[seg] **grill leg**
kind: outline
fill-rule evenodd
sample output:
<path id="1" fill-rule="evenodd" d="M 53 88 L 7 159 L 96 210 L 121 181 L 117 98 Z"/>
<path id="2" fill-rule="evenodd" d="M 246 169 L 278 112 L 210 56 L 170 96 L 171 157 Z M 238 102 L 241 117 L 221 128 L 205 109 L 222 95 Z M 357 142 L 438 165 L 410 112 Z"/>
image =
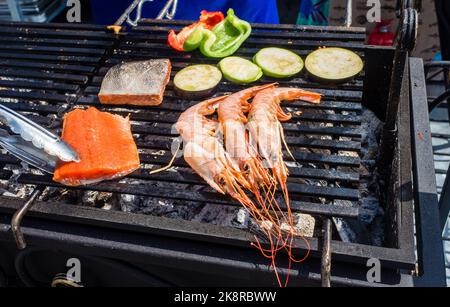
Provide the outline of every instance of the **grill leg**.
<path id="1" fill-rule="evenodd" d="M 331 275 L 331 242 L 332 230 L 331 225 L 332 227 L 331 219 L 327 218 L 323 220 L 323 225 L 322 229 L 323 235 L 321 267 L 321 273 L 322 287 L 331 287 L 331 280 L 330 282 Z"/>
<path id="2" fill-rule="evenodd" d="M 447 110 L 449 118 L 450 120 L 450 69 L 448 68 L 444 68 L 443 72 L 444 74 L 444 80 L 446 89 L 446 93 L 449 93 L 449 95 L 446 100 L 447 102 Z"/>
<path id="3" fill-rule="evenodd" d="M 450 213 L 450 166 L 447 171 L 447 172 L 444 185 L 442 189 L 441 196 L 439 202 L 439 206 L 442 231 L 444 231 L 446 224 L 447 219 Z"/>
<path id="4" fill-rule="evenodd" d="M 25 215 L 33 205 L 36 199 L 42 192 L 42 188 L 39 187 L 35 190 L 34 190 L 31 196 L 25 204 L 17 210 L 13 216 L 11 223 L 11 227 L 13 235 L 17 245 L 18 249 L 25 249 L 27 245 L 24 238 L 23 234 L 21 230 L 21 224 L 22 220 Z"/>
<path id="5" fill-rule="evenodd" d="M 7 0 L 9 10 L 10 10 L 12 20 L 15 21 L 21 21 L 22 19 L 21 9 L 20 6 L 19 1 L 11 0 Z"/>

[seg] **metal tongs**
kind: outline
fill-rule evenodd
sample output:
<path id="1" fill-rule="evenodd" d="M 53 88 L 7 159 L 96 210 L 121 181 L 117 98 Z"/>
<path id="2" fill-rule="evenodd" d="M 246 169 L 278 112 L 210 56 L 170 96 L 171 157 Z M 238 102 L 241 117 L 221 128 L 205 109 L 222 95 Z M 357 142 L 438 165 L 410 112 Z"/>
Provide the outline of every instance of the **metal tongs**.
<path id="1" fill-rule="evenodd" d="M 66 143 L 57 136 L 24 116 L 0 104 L 0 122 L 9 128 L 9 130 L 0 128 L 0 146 L 21 160 L 39 169 L 48 173 L 54 173 L 57 161 L 62 161 L 67 162 L 71 161 L 80 162 L 78 154 Z M 25 248 L 26 244 L 20 226 L 22 218 L 31 207 L 36 199 L 42 191 L 42 187 L 37 187 L 25 204 L 17 210 L 12 219 L 11 224 L 11 228 L 19 250 Z"/>
<path id="2" fill-rule="evenodd" d="M 24 116 L 0 104 L 0 122 L 7 126 L 15 134 L 10 134 L 8 130 L 0 128 L 0 145 L 10 153 L 25 162 L 35 167 L 48 173 L 53 173 L 58 160 L 66 162 L 74 161 L 79 163 L 79 158 L 76 152 L 66 143 L 57 136 Z"/>
<path id="3" fill-rule="evenodd" d="M 133 27 L 137 26 L 142 17 L 142 8 L 145 2 L 152 2 L 155 0 L 134 0 L 131 4 L 117 20 L 114 25 L 108 26 L 108 28 L 114 30 L 115 33 L 118 34 L 122 28 L 122 24 L 126 21 L 127 24 Z M 162 19 L 166 18 L 170 20 L 174 18 L 177 8 L 178 4 L 178 0 L 168 0 L 155 19 Z M 136 13 L 135 20 L 131 19 L 131 15 L 136 9 Z"/>

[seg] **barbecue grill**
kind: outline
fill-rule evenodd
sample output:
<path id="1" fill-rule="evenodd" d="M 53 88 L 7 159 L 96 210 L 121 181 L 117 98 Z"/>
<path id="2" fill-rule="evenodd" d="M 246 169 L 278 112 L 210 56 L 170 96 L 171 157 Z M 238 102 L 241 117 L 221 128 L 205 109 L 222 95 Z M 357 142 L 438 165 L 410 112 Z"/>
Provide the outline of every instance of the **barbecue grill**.
<path id="1" fill-rule="evenodd" d="M 297 101 L 289 105 L 294 115 L 292 121 L 284 125 L 294 158 L 301 166 L 290 167 L 289 187 L 293 211 L 311 214 L 323 230 L 310 239 L 311 255 L 307 261 L 293 268 L 290 285 L 360 285 L 406 286 L 414 284 L 413 275 L 419 275 L 436 285 L 444 285 L 443 262 L 440 256 L 436 190 L 433 177 L 425 173 L 432 158 L 421 61 L 390 47 L 364 46 L 365 32 L 364 28 L 252 24 L 254 30 L 237 55 L 249 58 L 262 47 L 277 46 L 288 48 L 303 56 L 321 46 L 343 47 L 356 51 L 365 61 L 365 70 L 361 76 L 343 85 L 329 86 L 313 82 L 302 76 L 280 81 L 280 85 L 301 87 L 322 93 L 325 97 L 319 106 Z M 212 285 L 276 285 L 275 278 L 265 259 L 250 244 L 254 236 L 247 230 L 177 219 L 102 209 L 39 199 L 39 193 L 49 187 L 62 187 L 48 176 L 26 167 L 19 173 L 12 171 L 10 165 L 22 165 L 18 159 L 4 152 L 0 156 L 0 179 L 6 184 L 26 185 L 31 192 L 22 197 L 0 196 L 0 275 L 13 276 L 17 273 L 25 284 L 50 283 L 53 274 L 64 272 L 66 259 L 79 257 L 88 277 L 83 284 Z M 102 26 L 71 24 L 0 23 L 0 102 L 59 134 L 63 115 L 76 107 L 95 106 L 99 109 L 130 116 L 143 164 L 158 167 L 169 163 L 172 140 L 178 136 L 170 128 L 181 112 L 196 102 L 179 99 L 173 92 L 172 82 L 168 85 L 162 105 L 154 107 L 100 105 L 97 96 L 102 79 L 110 67 L 123 61 L 153 58 L 170 58 L 174 73 L 191 63 L 217 63 L 196 53 L 179 53 L 166 46 L 167 31 L 188 25 L 188 21 L 143 20 L 136 27 L 116 35 Z M 333 218 L 355 219 L 363 213 L 360 205 L 364 197 L 362 189 L 375 174 L 363 172 L 366 164 L 377 165 L 378 161 L 363 161 L 360 154 L 362 146 L 362 107 L 368 107 L 384 122 L 390 105 L 397 95 L 399 108 L 395 137 L 383 137 L 384 152 L 390 161 L 380 170 L 385 192 L 380 200 L 384 210 L 385 238 L 383 247 L 340 241 L 331 223 Z M 145 167 L 125 179 L 74 188 L 79 191 L 96 191 L 172 200 L 179 205 L 185 202 L 235 207 L 240 204 L 213 191 L 179 158 L 174 162 L 179 171 L 151 175 Z M 382 267 L 381 283 L 374 284 L 367 281 L 367 259 L 379 259 Z M 238 91 L 242 86 L 223 81 L 217 94 Z M 19 251 L 14 243 L 13 233 L 23 233 L 28 247 Z M 295 253 L 305 254 L 307 245 L 300 241 L 295 244 Z M 287 274 L 287 261 L 281 257 L 278 267 L 283 275 Z M 15 219 L 15 229 L 11 227 L 12 215 L 21 208 Z M 33 202 L 34 206 L 22 217 Z M 273 81 L 262 78 L 261 83 Z"/>

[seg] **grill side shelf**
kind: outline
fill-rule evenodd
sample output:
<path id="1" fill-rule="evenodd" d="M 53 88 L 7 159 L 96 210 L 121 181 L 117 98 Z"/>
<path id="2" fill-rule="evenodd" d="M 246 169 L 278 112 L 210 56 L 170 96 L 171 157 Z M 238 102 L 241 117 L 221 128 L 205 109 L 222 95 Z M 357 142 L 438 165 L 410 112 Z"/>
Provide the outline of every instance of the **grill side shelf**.
<path id="1" fill-rule="evenodd" d="M 425 77 L 423 69 L 423 61 L 419 58 L 409 58 L 411 91 L 412 129 L 413 134 L 412 139 L 414 161 L 413 165 L 414 195 L 414 200 L 416 209 L 417 229 L 419 268 L 419 277 L 415 279 L 416 286 L 428 286 L 445 287 L 446 283 L 444 253 L 441 238 L 442 231 L 440 225 L 439 209 L 436 186 L 431 138 L 431 132 L 429 122 Z"/>

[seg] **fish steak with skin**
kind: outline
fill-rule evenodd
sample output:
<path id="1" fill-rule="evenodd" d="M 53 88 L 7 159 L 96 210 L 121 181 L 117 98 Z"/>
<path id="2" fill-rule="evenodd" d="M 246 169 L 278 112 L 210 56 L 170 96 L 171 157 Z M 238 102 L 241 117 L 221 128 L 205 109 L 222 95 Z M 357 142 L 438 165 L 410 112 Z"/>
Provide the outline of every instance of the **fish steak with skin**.
<path id="1" fill-rule="evenodd" d="M 169 59 L 153 59 L 144 61 L 128 62 L 116 65 L 109 69 L 102 82 L 100 91 L 98 95 L 99 99 L 102 104 L 121 104 L 147 106 L 153 106 L 160 105 L 163 100 L 163 96 L 166 86 L 170 80 L 171 68 L 171 63 Z"/>

